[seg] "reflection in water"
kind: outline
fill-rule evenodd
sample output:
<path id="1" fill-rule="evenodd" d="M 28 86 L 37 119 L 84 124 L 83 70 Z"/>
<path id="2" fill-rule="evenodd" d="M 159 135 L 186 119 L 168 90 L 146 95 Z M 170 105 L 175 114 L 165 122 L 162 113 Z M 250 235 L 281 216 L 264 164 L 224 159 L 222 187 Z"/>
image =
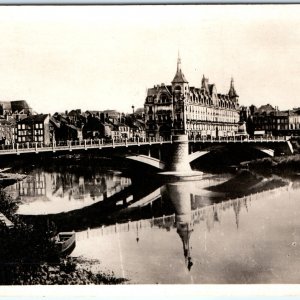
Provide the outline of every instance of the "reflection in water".
<path id="1" fill-rule="evenodd" d="M 247 202 L 251 200 L 251 196 L 228 201 L 227 203 L 222 202 L 218 204 L 209 205 L 207 202 L 205 203 L 198 201 L 200 195 L 194 194 L 198 192 L 195 188 L 195 182 L 179 182 L 166 184 L 165 193 L 162 193 L 162 197 L 169 197 L 169 198 L 173 205 L 175 210 L 175 224 L 177 232 L 181 239 L 183 244 L 183 251 L 186 265 L 189 271 L 193 265 L 191 251 L 190 238 L 196 223 L 200 224 L 200 220 L 205 220 L 207 230 L 209 231 L 214 227 L 214 223 L 216 222 L 220 223 L 222 211 L 232 207 L 234 211 L 235 222 L 238 229 L 239 223 L 239 214 L 243 205 L 248 211 Z M 205 207 L 205 209 L 199 210 L 201 207 Z M 194 210 L 191 209 L 194 205 Z"/>
<path id="2" fill-rule="evenodd" d="M 202 180 L 190 182 L 168 182 L 159 187 L 159 183 L 146 189 L 115 172 L 89 176 L 70 173 L 35 170 L 21 183 L 14 185 L 11 189 L 23 203 L 20 209 L 26 213 L 57 212 L 81 208 L 69 213 L 52 215 L 51 220 L 63 222 L 68 227 L 64 230 L 73 230 L 76 222 L 77 245 L 72 255 L 101 260 L 100 269 L 113 270 L 116 275 L 120 275 L 139 283 L 296 283 L 299 277 L 300 253 L 298 247 L 300 241 L 296 231 L 300 226 L 298 192 L 299 184 L 295 181 L 288 187 L 283 187 L 256 193 L 270 187 L 270 179 L 264 180 L 256 191 L 250 184 L 256 184 L 245 179 L 242 184 L 252 195 L 242 196 L 224 190 L 224 184 L 231 176 L 213 176 L 205 175 Z M 100 214 L 106 215 L 108 210 L 103 210 L 103 204 L 111 209 L 107 219 L 101 219 Z M 208 188 L 220 184 L 223 190 Z M 107 201 L 95 203 L 107 197 Z M 127 188 L 118 193 L 117 191 L 127 186 Z M 44 220 L 51 217 L 44 215 Z M 226 200 L 231 196 L 234 200 Z M 238 178 L 234 184 L 239 184 Z"/>
<path id="3" fill-rule="evenodd" d="M 123 177 L 117 172 L 108 172 L 104 174 L 98 173 L 89 178 L 71 173 L 54 172 L 50 173 L 37 169 L 29 174 L 23 181 L 18 182 L 13 185 L 5 189 L 15 198 L 21 201 L 18 214 L 29 214 L 33 215 L 57 213 L 76 209 L 104 200 L 132 184 L 130 178 Z"/>
<path id="4" fill-rule="evenodd" d="M 271 268 L 268 263 L 272 257 L 276 261 L 276 247 L 284 252 L 290 250 L 281 248 L 287 245 L 286 240 L 282 244 L 277 235 L 281 230 L 283 234 L 280 238 L 284 238 L 288 236 L 289 229 L 278 229 L 273 230 L 273 226 L 284 226 L 286 222 L 278 223 L 282 198 L 286 198 L 286 194 L 290 192 L 291 186 L 282 187 L 230 200 L 224 200 L 222 194 L 212 193 L 205 188 L 215 183 L 212 179 L 201 182 L 178 182 L 168 183 L 123 210 L 119 216 L 121 220 L 130 213 L 134 216 L 134 209 L 142 212 L 146 209 L 150 212 L 155 207 L 164 207 L 166 201 L 173 207 L 173 211 L 169 214 L 153 217 L 105 227 L 91 229 L 87 231 L 77 232 L 77 247 L 73 255 L 82 255 L 89 258 L 97 258 L 102 261 L 101 267 L 106 267 L 127 276 L 135 282 L 146 283 L 248 283 L 270 282 L 269 278 L 273 278 L 267 271 Z M 282 275 L 286 269 L 279 259 L 278 270 L 281 279 L 294 278 Z M 292 218 L 287 212 L 293 203 L 285 203 L 287 217 Z M 266 277 L 260 277 L 263 269 Z M 270 226 L 265 222 L 266 218 L 270 222 Z M 268 278 L 266 282 L 260 278 Z"/>
<path id="5" fill-rule="evenodd" d="M 194 227 L 194 223 L 191 212 L 191 201 L 193 196 L 190 192 L 193 184 L 193 182 L 187 182 L 183 183 L 177 182 L 179 183 L 167 184 L 166 186 L 166 190 L 174 206 L 175 210 L 175 222 L 178 233 L 182 241 L 185 260 L 186 266 L 190 270 L 193 264 L 192 262 L 190 245 L 189 244 L 190 237 Z"/>
<path id="6" fill-rule="evenodd" d="M 92 229 L 77 233 L 77 239 L 79 242 L 86 239 L 103 238 L 108 234 L 118 234 L 118 239 L 120 233 L 127 234 L 125 233 L 135 232 L 136 243 L 140 243 L 140 236 L 150 235 L 149 230 L 146 234 L 144 231 L 150 228 L 153 230 L 158 229 L 165 229 L 167 233 L 175 229 L 178 238 L 179 235 L 183 249 L 182 253 L 184 258 L 186 268 L 190 271 L 194 265 L 193 258 L 191 238 L 194 230 L 200 223 L 204 224 L 208 232 L 211 232 L 215 223 L 221 224 L 222 213 L 231 210 L 233 214 L 237 228 L 239 223 L 239 216 L 243 206 L 248 212 L 248 202 L 251 201 L 252 196 L 244 197 L 232 200 L 222 202 L 222 194 L 208 191 L 204 188 L 216 182 L 212 179 L 208 180 L 207 179 L 200 182 L 190 181 L 168 183 L 123 210 L 123 215 L 129 212 L 133 213 L 133 209 L 141 209 L 144 207 L 152 212 L 153 207 L 157 206 L 161 207 L 163 202 L 170 202 L 174 212 L 173 214 L 159 217 L 153 217 L 149 219 L 141 219 L 137 221 Z M 160 236 L 159 232 L 155 232 L 156 236 Z M 122 219 L 122 213 L 118 216 Z M 178 256 L 179 262 L 182 256 Z M 212 198 L 218 202 L 213 202 Z M 146 242 L 143 239 L 142 244 Z M 173 244 L 174 240 L 169 243 Z M 81 255 L 80 250 L 77 249 Z"/>

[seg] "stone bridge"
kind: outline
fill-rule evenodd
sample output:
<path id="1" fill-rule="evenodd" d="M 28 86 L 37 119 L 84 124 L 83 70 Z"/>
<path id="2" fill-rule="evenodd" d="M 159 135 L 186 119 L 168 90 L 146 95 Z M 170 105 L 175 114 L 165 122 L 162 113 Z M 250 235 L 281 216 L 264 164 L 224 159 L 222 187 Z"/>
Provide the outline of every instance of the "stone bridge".
<path id="1" fill-rule="evenodd" d="M 109 155 L 114 156 L 124 156 L 128 159 L 142 163 L 162 171 L 187 173 L 192 171 L 189 163 L 216 149 L 221 149 L 229 146 L 240 147 L 242 152 L 246 148 L 255 149 L 269 156 L 280 155 L 284 154 L 287 155 L 293 153 L 293 148 L 291 142 L 285 138 L 271 138 L 265 139 L 261 138 L 255 139 L 248 139 L 231 137 L 214 139 L 189 139 L 187 135 L 174 135 L 168 140 L 151 138 L 130 140 L 126 139 L 122 140 L 106 142 L 102 139 L 97 140 L 70 141 L 58 144 L 54 142 L 50 145 L 46 145 L 39 143 L 14 144 L 0 148 L 0 162 L 3 158 L 24 155 L 46 154 L 51 155 L 74 153 L 81 153 L 87 151 L 91 151 L 98 156 L 105 156 Z"/>

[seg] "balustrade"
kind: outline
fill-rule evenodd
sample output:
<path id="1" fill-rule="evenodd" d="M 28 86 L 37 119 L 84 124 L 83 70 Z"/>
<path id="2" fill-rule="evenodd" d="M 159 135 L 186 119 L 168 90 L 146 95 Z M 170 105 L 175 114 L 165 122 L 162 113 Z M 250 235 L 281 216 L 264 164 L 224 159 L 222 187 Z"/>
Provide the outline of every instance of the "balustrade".
<path id="1" fill-rule="evenodd" d="M 111 146 L 114 148 L 118 146 L 126 146 L 135 145 L 139 146 L 142 144 L 146 144 L 150 145 L 155 144 L 162 144 L 166 142 L 173 143 L 173 135 L 168 140 L 160 136 L 158 137 L 134 137 L 130 139 L 126 138 L 121 138 L 119 139 L 113 138 L 110 140 L 104 140 L 103 138 L 94 140 L 92 139 L 77 141 L 68 140 L 66 141 L 53 141 L 47 145 L 42 142 L 35 142 L 13 143 L 9 145 L 2 145 L 2 148 L 0 148 L 0 153 L 4 154 L 11 152 L 19 153 L 32 152 L 38 152 L 43 149 L 43 152 L 47 151 L 47 149 L 54 152 L 60 149 L 69 149 L 70 152 L 73 148 L 79 149 L 98 148 L 100 149 Z M 207 143 L 217 143 L 226 142 L 241 143 L 248 142 L 258 143 L 258 142 L 262 143 L 266 142 L 270 143 L 279 142 L 284 142 L 289 140 L 289 137 L 282 137 L 278 136 L 274 137 L 265 137 L 251 138 L 246 138 L 243 136 L 231 136 L 222 137 L 220 136 L 216 137 L 210 136 L 208 139 L 204 136 L 190 136 L 189 141 L 194 143 L 198 142 Z"/>

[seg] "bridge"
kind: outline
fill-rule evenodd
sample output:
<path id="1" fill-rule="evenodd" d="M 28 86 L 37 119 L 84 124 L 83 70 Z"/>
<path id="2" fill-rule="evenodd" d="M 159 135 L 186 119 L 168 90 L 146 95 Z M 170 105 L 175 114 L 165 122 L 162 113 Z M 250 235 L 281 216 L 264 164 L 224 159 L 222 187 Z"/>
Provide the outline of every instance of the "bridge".
<path id="1" fill-rule="evenodd" d="M 286 137 L 258 138 L 252 139 L 241 137 L 223 137 L 207 139 L 208 138 L 190 138 L 186 135 L 175 135 L 167 139 L 150 137 L 141 139 L 138 138 L 107 141 L 103 139 L 78 141 L 54 142 L 50 145 L 46 145 L 40 142 L 28 143 L 14 143 L 10 145 L 2 145 L 2 150 L 0 147 L 0 157 L 28 154 L 59 153 L 63 154 L 72 152 L 78 153 L 90 150 L 105 151 L 111 154 L 118 152 L 127 158 L 142 163 L 146 164 L 163 171 L 184 172 L 190 172 L 191 170 L 189 163 L 194 160 L 208 153 L 217 147 L 225 147 L 229 145 L 245 145 L 264 153 L 269 156 L 274 156 L 276 151 L 281 154 L 292 154 L 294 151 L 291 143 Z M 154 157 L 151 153 L 155 149 L 158 157 Z"/>

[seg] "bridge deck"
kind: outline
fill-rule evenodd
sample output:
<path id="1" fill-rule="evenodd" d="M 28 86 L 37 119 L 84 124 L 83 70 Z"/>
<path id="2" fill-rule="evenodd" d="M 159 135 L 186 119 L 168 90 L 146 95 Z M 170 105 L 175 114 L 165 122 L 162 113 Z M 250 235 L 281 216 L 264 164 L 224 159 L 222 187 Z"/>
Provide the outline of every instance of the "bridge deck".
<path id="1" fill-rule="evenodd" d="M 3 149 L 0 149 L 0 155 L 6 155 L 32 153 L 44 153 L 48 152 L 69 151 L 69 152 L 73 151 L 93 149 L 114 149 L 114 148 L 150 145 L 168 144 L 172 143 L 172 140 L 163 140 L 145 139 L 142 141 L 130 141 L 126 140 L 119 142 L 114 142 L 105 143 L 101 140 L 97 141 L 92 140 L 88 141 L 84 141 L 80 143 L 72 141 L 67 143 L 66 145 L 57 145 L 54 143 L 51 145 L 44 145 L 41 143 L 21 144 L 3 145 Z M 216 144 L 249 143 L 247 144 L 258 143 L 285 143 L 288 141 L 285 137 L 279 138 L 265 139 L 261 138 L 257 139 L 246 139 L 246 140 L 235 138 L 202 139 L 189 139 L 189 143 Z"/>

